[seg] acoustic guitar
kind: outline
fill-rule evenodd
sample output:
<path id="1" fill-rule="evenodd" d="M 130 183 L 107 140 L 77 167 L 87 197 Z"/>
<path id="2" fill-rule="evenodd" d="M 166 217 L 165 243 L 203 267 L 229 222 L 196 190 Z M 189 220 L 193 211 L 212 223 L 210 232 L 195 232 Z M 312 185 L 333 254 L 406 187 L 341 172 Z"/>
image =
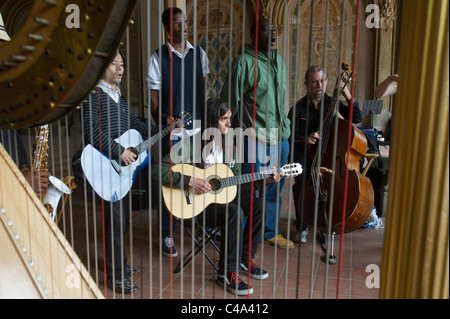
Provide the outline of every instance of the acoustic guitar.
<path id="1" fill-rule="evenodd" d="M 177 164 L 171 168 L 173 172 L 177 172 L 183 175 L 192 176 L 205 180 L 211 185 L 211 191 L 206 193 L 198 193 L 191 187 L 184 189 L 162 186 L 162 192 L 165 204 L 170 213 L 176 218 L 189 219 L 199 215 L 205 208 L 214 203 L 219 204 L 225 204 L 231 202 L 236 197 L 237 191 L 237 185 L 270 178 L 273 176 L 273 169 L 269 170 L 239 175 L 235 176 L 230 168 L 225 164 L 215 164 L 205 169 L 198 168 L 189 164 Z M 287 177 L 294 177 L 302 173 L 302 166 L 296 162 L 292 164 L 286 164 L 277 171 Z"/>
<path id="2" fill-rule="evenodd" d="M 138 175 L 144 168 L 148 166 L 149 158 L 149 154 L 148 150 L 155 144 L 170 133 L 178 124 L 188 125 L 192 120 L 190 113 L 181 113 L 178 120 L 173 123 L 148 139 L 144 141 L 140 133 L 132 128 L 113 141 L 120 144 L 126 149 L 131 149 L 137 156 L 136 161 L 127 166 L 120 165 L 118 161 L 109 158 L 108 155 L 101 152 L 95 147 L 90 144 L 85 147 L 81 155 L 81 164 L 84 175 L 96 193 L 105 200 L 112 202 L 120 201 L 130 190 L 134 181 Z"/>

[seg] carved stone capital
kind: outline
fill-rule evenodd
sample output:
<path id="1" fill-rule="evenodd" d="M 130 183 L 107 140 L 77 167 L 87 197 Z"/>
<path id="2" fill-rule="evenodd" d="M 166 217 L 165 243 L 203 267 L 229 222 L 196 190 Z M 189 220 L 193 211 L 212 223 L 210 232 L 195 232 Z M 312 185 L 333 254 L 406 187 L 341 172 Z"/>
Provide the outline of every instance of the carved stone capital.
<path id="1" fill-rule="evenodd" d="M 393 27 L 393 23 L 395 22 L 396 18 L 396 0 L 386 0 L 379 3 L 381 4 L 380 11 L 380 18 L 381 26 L 380 24 L 381 29 L 385 30 L 392 29 Z"/>

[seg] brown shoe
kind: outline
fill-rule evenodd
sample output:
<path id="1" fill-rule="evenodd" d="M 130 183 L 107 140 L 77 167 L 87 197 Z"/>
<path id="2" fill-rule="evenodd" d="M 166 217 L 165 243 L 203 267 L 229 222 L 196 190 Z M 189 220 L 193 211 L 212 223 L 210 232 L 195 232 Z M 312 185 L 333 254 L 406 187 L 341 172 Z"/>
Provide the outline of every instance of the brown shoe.
<path id="1" fill-rule="evenodd" d="M 270 239 L 266 239 L 265 242 L 270 245 L 276 246 L 279 248 L 286 249 L 290 249 L 294 248 L 294 243 L 290 240 L 285 239 L 282 234 L 278 234 L 277 236 Z"/>

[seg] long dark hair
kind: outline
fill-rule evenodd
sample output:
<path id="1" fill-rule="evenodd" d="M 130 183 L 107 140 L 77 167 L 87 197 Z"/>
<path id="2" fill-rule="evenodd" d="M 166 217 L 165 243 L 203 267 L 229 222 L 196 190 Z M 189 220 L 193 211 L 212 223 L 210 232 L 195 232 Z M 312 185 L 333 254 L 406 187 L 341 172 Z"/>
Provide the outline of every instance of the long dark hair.
<path id="1" fill-rule="evenodd" d="M 207 105 L 206 120 L 205 118 L 203 122 L 204 124 L 204 129 L 211 128 L 218 128 L 218 122 L 221 116 L 222 116 L 228 112 L 230 108 L 229 107 L 226 101 L 223 100 L 219 98 L 211 98 L 207 101 Z"/>
<path id="2" fill-rule="evenodd" d="M 214 128 L 218 130 L 218 122 L 221 116 L 227 113 L 230 109 L 227 102 L 219 98 L 210 98 L 207 102 L 207 110 L 202 121 L 202 131 L 204 132 L 208 129 Z M 214 135 L 211 135 L 209 140 L 202 140 L 202 148 L 214 139 Z M 221 141 L 223 146 L 225 142 L 225 137 L 223 134 Z"/>
<path id="3" fill-rule="evenodd" d="M 226 101 L 219 98 L 210 98 L 207 102 L 207 109 L 202 122 L 203 133 L 208 129 L 218 129 L 218 123 L 220 118 L 227 113 L 231 109 Z M 217 141 L 222 148 L 225 153 L 229 151 L 234 152 L 234 144 L 231 144 L 232 148 L 229 149 L 226 143 L 225 135 L 221 135 L 221 140 Z M 202 138 L 202 153 L 204 150 L 204 148 L 208 143 L 213 141 L 215 133 L 209 136 L 209 141 Z M 203 161 L 203 155 L 202 158 Z"/>

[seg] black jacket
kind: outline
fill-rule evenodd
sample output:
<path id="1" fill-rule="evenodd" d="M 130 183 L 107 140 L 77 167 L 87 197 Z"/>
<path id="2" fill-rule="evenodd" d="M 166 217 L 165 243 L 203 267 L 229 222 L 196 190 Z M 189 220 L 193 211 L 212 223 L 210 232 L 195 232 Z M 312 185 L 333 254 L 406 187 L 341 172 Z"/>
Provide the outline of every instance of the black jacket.
<path id="1" fill-rule="evenodd" d="M 290 139 L 291 144 L 293 139 L 293 146 L 290 151 L 290 156 L 293 156 L 293 161 L 301 164 L 307 174 L 309 170 L 310 163 L 304 163 L 304 155 L 307 150 L 306 139 L 309 134 L 319 131 L 320 121 L 320 110 L 315 108 L 315 105 L 305 96 L 296 103 L 290 110 L 288 116 L 293 126 L 293 130 Z M 352 123 L 361 123 L 363 116 L 359 107 L 359 103 L 355 101 L 353 104 L 353 114 Z M 341 116 L 348 120 L 349 120 L 350 112 L 349 106 L 339 100 L 339 107 L 338 109 Z M 332 106 L 332 98 L 325 94 L 324 101 L 324 107 L 323 116 L 325 117 Z"/>

